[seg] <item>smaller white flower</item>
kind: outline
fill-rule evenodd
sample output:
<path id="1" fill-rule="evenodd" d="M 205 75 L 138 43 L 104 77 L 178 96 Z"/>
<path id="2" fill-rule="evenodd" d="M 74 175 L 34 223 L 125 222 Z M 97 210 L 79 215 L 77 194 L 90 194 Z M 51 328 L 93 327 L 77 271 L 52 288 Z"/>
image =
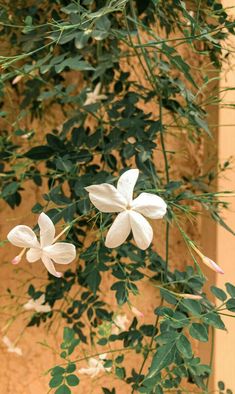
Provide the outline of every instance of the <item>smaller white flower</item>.
<path id="1" fill-rule="evenodd" d="M 102 212 L 109 213 L 118 213 L 118 214 L 108 232 L 106 237 L 105 244 L 108 248 L 116 248 L 125 242 L 131 231 L 132 231 L 134 239 L 138 247 L 143 250 L 147 249 L 152 241 L 153 237 L 153 229 L 145 217 L 152 219 L 159 219 L 163 218 L 167 210 L 167 206 L 164 200 L 158 196 L 153 194 L 142 192 L 137 198 L 133 199 L 133 191 L 139 175 L 139 169 L 130 169 L 121 175 L 117 183 L 117 188 L 107 183 L 105 183 L 98 185 L 92 185 L 85 188 L 93 205 Z"/>
<path id="2" fill-rule="evenodd" d="M 94 91 L 90 92 L 87 93 L 87 97 L 85 102 L 84 105 L 89 105 L 94 104 L 102 100 L 108 99 L 107 98 L 107 96 L 103 94 L 100 94 L 101 87 L 101 83 L 98 83 L 95 88 Z"/>
<path id="3" fill-rule="evenodd" d="M 126 315 L 124 314 L 117 314 L 113 321 L 115 323 L 112 326 L 112 331 L 111 329 L 112 334 L 116 334 L 116 335 L 123 331 L 125 331 L 129 322 Z"/>
<path id="4" fill-rule="evenodd" d="M 40 230 L 40 242 L 39 242 L 35 233 L 30 227 L 23 225 L 19 225 L 13 228 L 7 235 L 8 240 L 14 245 L 18 247 L 24 248 L 21 253 L 11 261 L 15 264 L 19 263 L 23 254 L 25 249 L 29 248 L 26 254 L 27 261 L 31 263 L 35 262 L 41 259 L 47 270 L 53 275 L 57 277 L 61 277 L 62 273 L 56 271 L 53 262 L 60 264 L 69 264 L 76 258 L 76 250 L 74 245 L 66 242 L 55 242 L 58 237 L 55 239 L 55 227 L 52 221 L 44 212 L 39 215 L 38 223 Z"/>
<path id="5" fill-rule="evenodd" d="M 5 345 L 7 347 L 7 351 L 11 353 L 15 353 L 20 356 L 22 356 L 22 352 L 21 348 L 15 346 L 7 336 L 4 336 L 2 339 L 2 341 Z"/>
<path id="6" fill-rule="evenodd" d="M 35 301 L 34 299 L 30 299 L 27 303 L 23 305 L 23 308 L 26 310 L 34 310 L 39 313 L 46 313 L 51 311 L 51 309 L 50 305 L 46 304 L 44 306 L 45 300 L 45 294 L 44 294 L 37 299 Z"/>
<path id="7" fill-rule="evenodd" d="M 78 373 L 87 375 L 91 377 L 92 378 L 96 376 L 101 372 L 109 372 L 111 371 L 111 367 L 109 368 L 105 368 L 104 365 L 104 361 L 106 358 L 106 354 L 101 354 L 98 359 L 94 358 L 89 358 L 88 361 L 88 368 L 82 368 L 78 370 Z"/>

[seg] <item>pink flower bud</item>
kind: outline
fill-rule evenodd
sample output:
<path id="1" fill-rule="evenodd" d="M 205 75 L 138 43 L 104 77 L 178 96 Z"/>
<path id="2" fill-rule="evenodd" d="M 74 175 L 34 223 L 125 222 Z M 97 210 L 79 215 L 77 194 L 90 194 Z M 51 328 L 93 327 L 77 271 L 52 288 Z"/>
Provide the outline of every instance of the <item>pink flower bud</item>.
<path id="1" fill-rule="evenodd" d="M 206 256 L 203 256 L 202 260 L 204 263 L 205 264 L 210 268 L 216 272 L 222 274 L 224 274 L 224 271 L 212 260 Z"/>
<path id="2" fill-rule="evenodd" d="M 15 257 L 14 257 L 11 262 L 11 263 L 15 265 L 19 263 L 21 260 L 21 256 L 19 255 Z"/>
<path id="3" fill-rule="evenodd" d="M 138 317 L 143 318 L 144 316 L 144 314 L 135 307 L 133 306 L 131 306 L 131 310 L 134 315 Z"/>

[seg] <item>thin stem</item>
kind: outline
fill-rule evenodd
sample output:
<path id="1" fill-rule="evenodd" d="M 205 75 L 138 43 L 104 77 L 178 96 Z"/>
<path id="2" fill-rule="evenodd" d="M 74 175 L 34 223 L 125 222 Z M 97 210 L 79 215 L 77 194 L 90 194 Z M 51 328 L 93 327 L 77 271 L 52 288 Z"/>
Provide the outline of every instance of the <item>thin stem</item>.
<path id="1" fill-rule="evenodd" d="M 211 344 L 210 357 L 210 361 L 209 366 L 211 370 L 212 368 L 213 360 L 214 356 L 214 352 L 215 336 L 215 331 L 214 327 L 211 327 L 212 334 L 211 337 Z M 210 373 L 208 376 L 206 386 L 208 390 L 211 375 Z"/>

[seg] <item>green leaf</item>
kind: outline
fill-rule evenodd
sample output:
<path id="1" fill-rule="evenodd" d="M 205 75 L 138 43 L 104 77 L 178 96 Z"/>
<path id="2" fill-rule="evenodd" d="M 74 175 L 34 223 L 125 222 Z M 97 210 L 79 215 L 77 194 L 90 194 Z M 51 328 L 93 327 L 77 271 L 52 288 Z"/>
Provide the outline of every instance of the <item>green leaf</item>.
<path id="1" fill-rule="evenodd" d="M 124 368 L 116 367 L 115 369 L 115 373 L 118 378 L 121 379 L 125 379 L 126 373 Z"/>
<path id="2" fill-rule="evenodd" d="M 14 182 L 12 182 L 8 184 L 3 187 L 1 195 L 2 195 L 2 198 L 5 198 L 13 194 L 17 191 L 20 186 L 20 183 L 18 182 L 12 181 Z"/>
<path id="3" fill-rule="evenodd" d="M 231 298 L 226 302 L 226 306 L 227 308 L 230 312 L 235 312 L 235 298 Z"/>
<path id="4" fill-rule="evenodd" d="M 111 286 L 111 290 L 115 290 L 116 292 L 116 298 L 119 305 L 120 305 L 124 304 L 127 300 L 128 295 L 126 287 L 126 283 L 124 281 L 120 281 L 115 283 Z"/>
<path id="5" fill-rule="evenodd" d="M 232 298 L 235 298 L 235 286 L 230 283 L 226 283 L 226 285 L 225 283 L 226 289 L 229 294 Z"/>
<path id="6" fill-rule="evenodd" d="M 191 358 L 193 354 L 191 344 L 185 335 L 181 334 L 179 338 L 176 342 L 176 346 L 177 348 L 184 358 Z"/>
<path id="7" fill-rule="evenodd" d="M 77 386 L 79 383 L 79 379 L 76 375 L 72 374 L 67 376 L 66 377 L 66 381 L 69 386 Z"/>
<path id="8" fill-rule="evenodd" d="M 198 323 L 192 323 L 192 324 L 189 329 L 189 332 L 192 337 L 198 340 L 203 342 L 207 342 L 208 340 L 208 331 L 205 325 Z"/>
<path id="9" fill-rule="evenodd" d="M 223 381 L 219 381 L 218 383 L 218 387 L 221 391 L 225 390 L 225 385 Z"/>
<path id="10" fill-rule="evenodd" d="M 57 366 L 56 367 L 55 366 L 51 372 L 52 376 L 59 375 L 60 375 L 64 374 L 65 370 L 63 367 Z"/>
<path id="11" fill-rule="evenodd" d="M 63 334 L 63 338 L 64 342 L 68 342 L 70 343 L 74 338 L 74 334 L 75 336 L 74 330 L 69 327 L 65 327 L 64 330 Z"/>
<path id="12" fill-rule="evenodd" d="M 198 301 L 189 299 L 183 299 L 185 300 L 181 301 L 184 307 L 186 307 L 186 309 L 194 315 L 198 316 L 201 315 L 201 311 L 202 311 L 200 303 Z"/>
<path id="13" fill-rule="evenodd" d="M 76 364 L 72 363 L 71 363 L 67 366 L 66 371 L 67 373 L 71 373 L 75 371 L 76 369 Z"/>
<path id="14" fill-rule="evenodd" d="M 58 388 L 55 392 L 55 394 L 71 394 L 71 391 L 67 385 L 64 384 Z"/>
<path id="15" fill-rule="evenodd" d="M 56 375 L 50 380 L 49 385 L 51 388 L 55 388 L 59 386 L 60 386 L 64 379 L 63 375 L 58 374 Z"/>
<path id="16" fill-rule="evenodd" d="M 149 379 L 151 379 L 155 376 L 163 369 L 167 367 L 174 362 L 176 347 L 175 342 L 171 342 L 159 347 L 153 357 L 149 372 L 146 377 L 145 376 L 144 382 L 148 380 Z"/>
<path id="17" fill-rule="evenodd" d="M 212 293 L 216 296 L 215 297 L 222 301 L 225 301 L 227 298 L 227 296 L 225 292 L 221 289 L 215 286 L 211 286 L 211 288 L 210 288 Z"/>
<path id="18" fill-rule="evenodd" d="M 203 316 L 203 320 L 205 323 L 210 325 L 216 328 L 220 329 L 225 330 L 225 326 L 221 318 L 218 314 L 214 312 L 211 312 Z"/>
<path id="19" fill-rule="evenodd" d="M 42 146 L 44 145 L 40 146 L 34 147 L 24 154 L 23 156 L 33 160 L 44 160 L 49 158 L 53 155 L 54 151 L 48 146 Z"/>

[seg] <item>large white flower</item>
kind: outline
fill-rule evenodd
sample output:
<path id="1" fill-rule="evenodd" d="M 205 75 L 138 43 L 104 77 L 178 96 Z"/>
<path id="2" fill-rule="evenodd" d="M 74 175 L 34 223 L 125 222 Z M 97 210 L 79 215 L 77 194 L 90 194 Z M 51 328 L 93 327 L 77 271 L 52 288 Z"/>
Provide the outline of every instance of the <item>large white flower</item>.
<path id="1" fill-rule="evenodd" d="M 106 358 L 106 354 L 103 354 L 99 356 L 99 359 L 93 358 L 89 358 L 88 361 L 88 368 L 82 368 L 78 370 L 78 373 L 83 374 L 85 374 L 91 377 L 92 378 L 96 376 L 101 372 L 106 372 L 104 371 L 110 372 L 111 370 L 111 368 L 105 368 L 104 365 L 104 361 Z"/>
<path id="2" fill-rule="evenodd" d="M 118 181 L 117 188 L 109 184 L 105 183 L 98 185 L 89 186 L 85 188 L 89 193 L 89 197 L 94 206 L 102 212 L 111 213 L 115 212 L 119 213 L 107 234 L 105 244 L 108 248 L 114 248 L 123 244 L 132 230 L 134 239 L 138 247 L 143 250 L 147 249 L 151 242 L 153 237 L 153 231 L 151 226 L 147 220 L 143 217 L 145 216 L 151 219 L 160 219 L 166 214 L 167 206 L 163 199 L 156 195 L 148 193 L 141 193 L 138 197 L 133 200 L 133 190 L 138 178 L 139 173 L 139 169 L 131 169 L 122 174 Z"/>
<path id="3" fill-rule="evenodd" d="M 21 348 L 15 346 L 7 336 L 4 336 L 2 339 L 2 341 L 5 345 L 7 347 L 7 351 L 11 353 L 15 353 L 20 356 L 22 356 L 22 352 Z"/>
<path id="4" fill-rule="evenodd" d="M 46 313 L 51 311 L 51 308 L 49 304 L 45 304 L 44 306 L 45 300 L 45 294 L 44 294 L 37 299 L 35 301 L 34 299 L 30 299 L 27 303 L 23 305 L 23 308 L 26 310 L 34 310 L 39 313 Z"/>
<path id="5" fill-rule="evenodd" d="M 8 240 L 14 245 L 18 247 L 24 248 L 22 252 L 27 248 L 29 248 L 26 254 L 26 259 L 31 263 L 35 262 L 41 259 L 47 270 L 53 275 L 57 277 L 61 277 L 62 273 L 56 271 L 53 262 L 60 264 L 68 264 L 74 260 L 76 256 L 75 246 L 69 243 L 61 242 L 53 243 L 57 240 L 58 236 L 55 239 L 55 226 L 49 217 L 42 212 L 39 216 L 38 223 L 40 230 L 40 242 L 39 242 L 35 233 L 30 227 L 23 225 L 18 225 L 9 232 L 7 236 Z M 21 254 L 12 261 L 17 264 L 21 258 Z"/>

